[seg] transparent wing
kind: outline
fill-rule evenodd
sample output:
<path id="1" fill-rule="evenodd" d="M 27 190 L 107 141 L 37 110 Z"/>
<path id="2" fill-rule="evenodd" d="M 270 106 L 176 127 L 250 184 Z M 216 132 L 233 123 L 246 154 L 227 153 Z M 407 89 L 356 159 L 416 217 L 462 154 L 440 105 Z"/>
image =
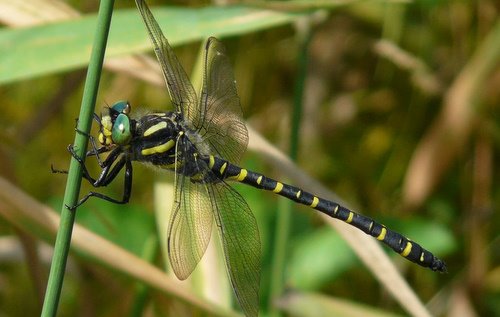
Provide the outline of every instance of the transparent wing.
<path id="1" fill-rule="evenodd" d="M 224 181 L 206 185 L 210 193 L 214 215 L 219 233 L 222 242 L 226 264 L 232 286 L 239 303 L 243 310 L 246 316 L 257 316 L 259 304 L 259 293 L 261 250 L 260 239 L 256 220 L 247 204 L 241 195 L 228 185 Z"/>
<path id="2" fill-rule="evenodd" d="M 177 58 L 155 19 L 145 1 L 141 0 L 136 0 L 136 4 L 140 12 L 148 32 L 150 38 L 153 44 L 155 53 L 161 66 L 171 99 L 177 111 L 182 113 L 186 119 L 191 120 L 196 110 L 197 104 L 197 100 L 196 93 L 186 73 Z"/>
<path id="3" fill-rule="evenodd" d="M 168 255 L 173 271 L 180 280 L 186 279 L 192 272 L 204 254 L 210 240 L 213 220 L 212 205 L 205 184 L 192 182 L 189 177 L 185 176 L 182 170 L 180 174 L 176 173 L 175 184 L 175 196 L 171 218 L 168 231 Z M 180 169 L 188 168 L 186 164 L 181 164 Z M 181 149 L 178 153 L 179 157 L 184 154 Z M 185 162 L 186 158 L 183 158 L 180 163 Z M 206 168 L 203 164 L 200 168 Z"/>
<path id="4" fill-rule="evenodd" d="M 217 155 L 236 164 L 239 162 L 246 149 L 248 142 L 248 133 L 242 117 L 242 112 L 232 69 L 224 48 L 221 42 L 212 37 L 208 39 L 205 50 L 203 84 L 200 96 L 199 112 L 191 119 L 192 124 L 202 137 L 205 143 L 209 145 L 211 153 L 202 153 Z"/>

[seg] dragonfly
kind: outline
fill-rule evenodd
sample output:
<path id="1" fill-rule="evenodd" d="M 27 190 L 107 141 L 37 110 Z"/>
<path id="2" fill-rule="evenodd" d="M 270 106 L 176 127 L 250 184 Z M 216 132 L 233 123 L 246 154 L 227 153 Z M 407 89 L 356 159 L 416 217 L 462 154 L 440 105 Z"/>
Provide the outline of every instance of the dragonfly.
<path id="1" fill-rule="evenodd" d="M 84 160 L 78 156 L 71 145 L 68 149 L 82 167 L 84 178 L 97 188 L 107 186 L 124 169 L 124 190 L 121 198 L 114 198 L 98 192 L 92 191 L 83 196 L 73 208 L 77 207 L 93 196 L 113 203 L 124 204 L 129 202 L 132 190 L 133 161 L 141 162 L 174 172 L 174 197 L 171 216 L 168 226 L 168 256 L 173 272 L 181 281 L 189 277 L 203 256 L 209 242 L 213 225 L 217 228 L 232 289 L 245 315 L 251 317 L 258 315 L 260 274 L 261 247 L 256 219 L 245 200 L 229 183 L 238 182 L 277 194 L 347 223 L 384 243 L 405 258 L 421 266 L 440 272 L 446 272 L 445 263 L 420 245 L 366 216 L 357 213 L 333 201 L 324 199 L 305 190 L 238 166 L 248 144 L 248 134 L 243 118 L 235 80 L 229 59 L 222 43 L 214 37 L 208 38 L 204 50 L 202 86 L 198 95 L 145 1 L 135 0 L 161 68 L 174 109 L 170 111 L 149 113 L 140 117 L 133 117 L 131 103 L 119 100 L 100 115 L 95 114 L 94 118 L 100 126 L 97 141 L 90 135 L 92 147 L 85 156 L 96 156 L 102 170 L 97 178 L 92 177 L 86 167 Z M 104 160 L 99 159 L 100 154 L 108 154 Z"/>

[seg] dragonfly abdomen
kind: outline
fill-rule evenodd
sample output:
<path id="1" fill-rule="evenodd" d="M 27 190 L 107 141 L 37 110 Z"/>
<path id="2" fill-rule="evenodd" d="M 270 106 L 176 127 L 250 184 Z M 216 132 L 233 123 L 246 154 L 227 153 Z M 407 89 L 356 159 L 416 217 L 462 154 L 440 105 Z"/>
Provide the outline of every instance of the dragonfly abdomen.
<path id="1" fill-rule="evenodd" d="M 257 188 L 270 191 L 304 205 L 308 206 L 329 216 L 343 221 L 353 226 L 374 237 L 387 245 L 396 252 L 407 259 L 424 267 L 427 267 L 435 271 L 445 272 L 446 268 L 445 263 L 418 244 L 398 233 L 389 229 L 383 225 L 366 216 L 357 213 L 332 201 L 317 196 L 301 189 L 278 181 L 258 173 L 241 168 L 222 159 L 210 155 L 207 160 L 209 167 L 216 175 L 225 180 L 232 180 L 247 184 Z"/>

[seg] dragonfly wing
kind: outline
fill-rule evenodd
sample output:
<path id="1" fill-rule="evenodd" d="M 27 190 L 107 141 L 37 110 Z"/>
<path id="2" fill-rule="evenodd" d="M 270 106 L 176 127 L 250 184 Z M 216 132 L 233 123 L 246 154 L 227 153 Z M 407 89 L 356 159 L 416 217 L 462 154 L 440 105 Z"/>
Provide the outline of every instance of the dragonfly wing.
<path id="1" fill-rule="evenodd" d="M 245 151 L 248 143 L 248 133 L 244 122 L 242 118 L 242 111 L 237 93 L 236 85 L 234 76 L 229 59 L 226 54 L 223 44 L 213 37 L 208 39 L 205 50 L 203 82 L 200 98 L 199 111 L 192 121 L 193 125 L 198 131 L 203 138 L 204 142 L 210 146 L 211 153 L 205 153 L 219 156 L 237 164 Z"/>
<path id="2" fill-rule="evenodd" d="M 197 108 L 197 100 L 196 93 L 186 73 L 181 65 L 151 12 L 145 1 L 141 0 L 136 0 L 136 4 L 141 14 L 144 23 L 148 31 L 149 36 L 153 44 L 155 53 L 159 62 L 167 85 L 171 100 L 177 111 L 182 113 L 187 120 L 191 120 Z"/>
<path id="3" fill-rule="evenodd" d="M 175 197 L 168 233 L 168 255 L 173 271 L 180 280 L 186 279 L 192 272 L 202 257 L 209 243 L 213 221 L 212 206 L 210 201 L 210 197 L 204 184 L 192 182 L 189 177 L 176 173 L 175 184 Z"/>
<path id="4" fill-rule="evenodd" d="M 256 220 L 249 207 L 241 195 L 223 181 L 206 186 L 210 193 L 214 213 L 220 238 L 222 242 L 226 264 L 232 286 L 241 307 L 246 316 L 258 316 L 259 296 L 261 249 L 259 234 Z"/>
<path id="5" fill-rule="evenodd" d="M 175 190 L 175 200 L 168 233 L 168 251 L 170 262 L 174 272 L 179 279 L 184 280 L 191 274 L 203 255 L 207 247 L 210 238 L 213 219 L 210 200 L 204 185 L 199 183 L 192 183 L 187 176 L 178 175 Z"/>

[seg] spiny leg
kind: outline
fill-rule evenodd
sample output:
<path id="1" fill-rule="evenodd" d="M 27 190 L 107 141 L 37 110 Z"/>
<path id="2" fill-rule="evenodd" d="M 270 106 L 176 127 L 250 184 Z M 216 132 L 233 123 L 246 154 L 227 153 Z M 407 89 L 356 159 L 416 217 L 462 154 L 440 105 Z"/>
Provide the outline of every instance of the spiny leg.
<path id="1" fill-rule="evenodd" d="M 123 157 L 122 157 L 111 170 L 106 176 L 104 169 L 99 178 L 96 183 L 100 181 L 99 185 L 95 186 L 92 182 L 91 184 L 95 187 L 105 186 L 115 179 L 120 170 L 125 166 L 124 185 L 124 190 L 123 195 L 121 200 L 116 199 L 98 192 L 91 191 L 82 198 L 79 201 L 75 206 L 71 207 L 67 206 L 68 208 L 72 210 L 78 207 L 88 200 L 90 197 L 94 197 L 114 203 L 119 204 L 124 204 L 128 203 L 131 195 L 132 183 L 132 166 L 131 161 Z"/>
<path id="2" fill-rule="evenodd" d="M 132 165 L 129 159 L 124 156 L 119 157 L 122 152 L 120 148 L 115 148 L 109 155 L 103 163 L 103 168 L 98 178 L 96 179 L 92 177 L 83 161 L 76 153 L 71 144 L 68 149 L 72 155 L 82 167 L 82 175 L 94 188 L 106 186 L 113 181 L 121 170 L 125 167 L 124 192 L 121 200 L 116 199 L 103 194 L 91 191 L 81 199 L 76 205 L 71 207 L 67 206 L 70 209 L 74 209 L 84 203 L 89 197 L 97 197 L 104 200 L 119 204 L 124 204 L 129 201 L 131 192 L 132 176 Z"/>
<path id="3" fill-rule="evenodd" d="M 79 119 L 77 118 L 76 120 L 75 131 L 80 134 L 84 135 L 88 138 L 92 148 L 91 150 L 87 151 L 86 156 L 87 157 L 92 156 L 96 156 L 97 161 L 100 167 L 103 168 L 104 166 L 102 161 L 99 155 L 100 154 L 107 152 L 110 150 L 108 146 L 103 146 L 99 147 L 97 146 L 97 142 L 95 141 L 95 137 L 86 132 L 82 130 L 78 129 L 78 123 Z M 93 120 L 97 122 L 99 125 L 101 131 L 102 127 L 100 120 L 100 117 L 95 113 L 93 115 Z"/>
<path id="4" fill-rule="evenodd" d="M 96 156 L 98 164 L 102 168 L 106 167 L 100 158 L 99 154 L 102 154 L 110 151 L 109 147 L 104 146 L 100 147 L 96 147 L 95 142 L 92 145 L 93 149 L 89 151 L 87 151 L 86 156 L 87 157 L 92 156 Z M 78 162 L 84 166 L 84 164 L 82 164 L 81 160 L 76 154 L 72 145 L 68 145 L 68 150 L 72 155 L 74 157 L 78 160 Z M 68 170 L 64 170 L 56 169 L 51 163 L 51 172 L 53 173 L 68 174 Z M 94 140 L 93 136 L 90 140 L 92 141 Z"/>
<path id="5" fill-rule="evenodd" d="M 60 174 L 68 174 L 68 171 L 66 170 L 62 170 L 54 168 L 54 166 L 55 165 L 51 164 L 51 172 L 55 174 L 59 173 Z"/>
<path id="6" fill-rule="evenodd" d="M 86 137 L 90 137 L 90 134 L 86 132 L 79 129 L 78 128 L 79 118 L 76 118 L 75 121 L 75 131 L 79 133 L 88 136 Z M 96 121 L 101 127 L 101 123 L 99 115 L 98 116 L 95 112 L 93 115 L 93 120 Z"/>
<path id="7" fill-rule="evenodd" d="M 73 145 L 70 144 L 68 147 L 68 150 L 81 166 L 82 167 L 83 177 L 86 179 L 95 187 L 105 186 L 92 177 L 91 177 L 83 159 L 78 156 L 74 149 Z M 102 164 L 101 168 L 103 169 L 98 180 L 103 178 L 103 176 L 106 176 L 114 162 L 118 159 L 119 156 L 122 152 L 120 148 L 114 148 Z"/>

